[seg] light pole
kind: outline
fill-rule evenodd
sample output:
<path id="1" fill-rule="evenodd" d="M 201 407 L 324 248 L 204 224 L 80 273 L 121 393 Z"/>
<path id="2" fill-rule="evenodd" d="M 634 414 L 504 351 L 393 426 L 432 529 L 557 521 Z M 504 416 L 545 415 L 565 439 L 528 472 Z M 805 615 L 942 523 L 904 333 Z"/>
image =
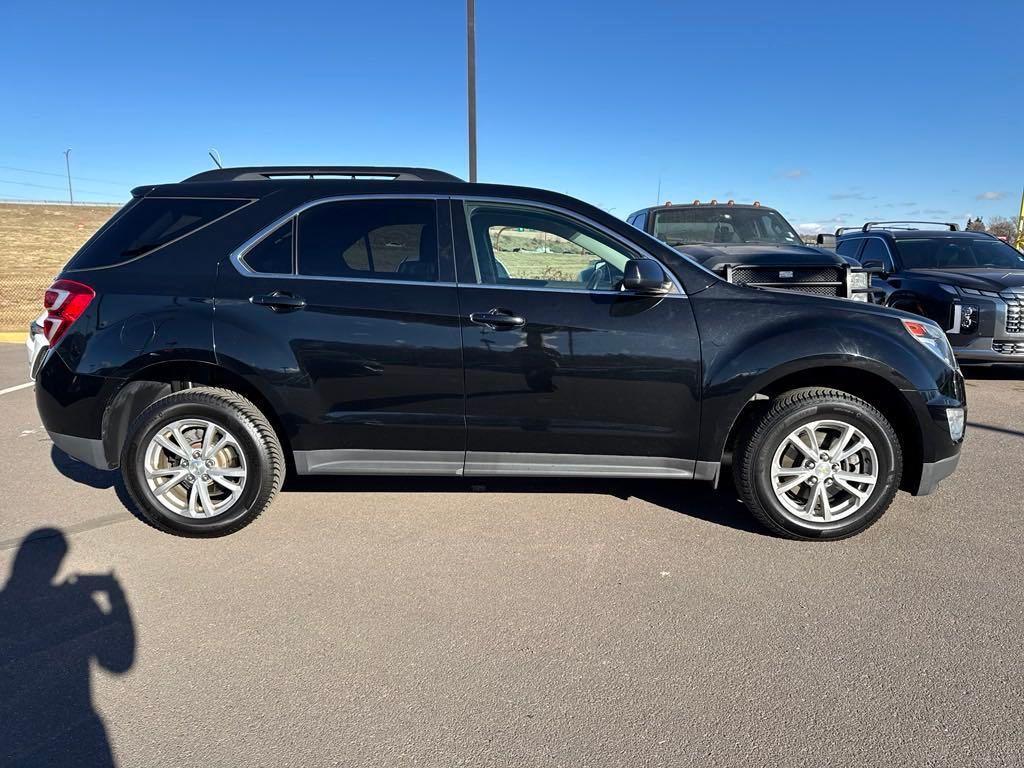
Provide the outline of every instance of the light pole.
<path id="1" fill-rule="evenodd" d="M 476 82 L 475 49 L 475 0 L 467 0 L 467 63 L 468 103 L 468 135 L 469 157 L 469 182 L 476 182 L 477 178 L 476 114 Z"/>
<path id="2" fill-rule="evenodd" d="M 66 165 L 69 196 L 70 205 L 74 203 L 71 178 L 70 174 L 69 155 L 72 150 L 68 147 L 63 153 L 65 157 Z"/>

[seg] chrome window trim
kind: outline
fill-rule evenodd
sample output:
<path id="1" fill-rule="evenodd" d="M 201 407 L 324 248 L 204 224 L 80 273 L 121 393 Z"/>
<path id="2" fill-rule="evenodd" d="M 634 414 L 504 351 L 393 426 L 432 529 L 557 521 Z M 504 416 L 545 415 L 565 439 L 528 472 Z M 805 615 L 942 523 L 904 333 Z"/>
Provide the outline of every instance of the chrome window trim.
<path id="1" fill-rule="evenodd" d="M 581 221 L 646 258 L 652 259 L 662 266 L 677 292 L 665 294 L 656 298 L 673 297 L 687 298 L 685 291 L 674 273 L 648 251 L 604 226 L 583 215 L 562 207 L 529 199 L 486 197 L 473 197 L 423 193 L 383 194 L 337 195 L 309 200 L 275 219 L 247 239 L 230 253 L 229 261 L 243 277 L 311 280 L 402 285 L 491 288 L 511 290 L 543 291 L 557 293 L 624 295 L 643 295 L 613 290 L 589 290 L 491 285 L 479 283 L 464 283 L 448 281 L 425 281 L 309 275 L 298 274 L 297 255 L 293 261 L 293 273 L 269 273 L 253 271 L 244 261 L 244 256 L 266 238 L 287 222 L 292 219 L 297 243 L 297 216 L 318 205 L 336 202 L 375 200 L 399 200 L 414 199 L 465 203 L 471 201 L 505 204 L 546 209 Z"/>
<path id="2" fill-rule="evenodd" d="M 581 222 L 605 235 L 625 247 L 628 251 L 638 253 L 641 257 L 653 260 L 660 265 L 678 293 L 663 294 L 667 296 L 678 295 L 686 297 L 686 293 L 678 279 L 670 269 L 656 257 L 642 247 L 605 226 L 578 212 L 555 205 L 529 199 L 480 196 L 452 195 L 451 200 L 462 204 L 464 210 L 467 203 L 487 203 L 545 210 L 557 213 L 570 219 Z M 591 291 L 587 289 L 537 288 L 530 288 L 530 290 L 581 293 L 608 293 L 626 295 L 637 295 L 630 292 L 601 290 Z M 503 286 L 478 283 L 472 284 L 459 283 L 460 286 L 471 286 L 507 288 L 522 290 L 520 286 Z M 463 212 L 471 249 L 473 246 L 473 239 L 468 215 Z M 473 256 L 476 262 L 475 250 Z"/>
<path id="3" fill-rule="evenodd" d="M 229 260 L 238 272 L 246 277 L 335 281 L 340 282 L 383 283 L 395 285 L 404 285 L 455 286 L 456 282 L 446 281 L 423 281 L 380 278 L 371 278 L 307 275 L 298 274 L 297 249 L 293 260 L 293 271 L 289 273 L 271 273 L 254 271 L 244 262 L 244 256 L 266 238 L 291 219 L 295 228 L 293 234 L 297 242 L 298 233 L 297 218 L 304 212 L 318 205 L 337 202 L 376 200 L 407 200 L 412 199 L 440 201 L 449 199 L 449 195 L 425 194 L 385 194 L 337 195 L 307 201 L 258 231 L 230 253 Z"/>
<path id="4" fill-rule="evenodd" d="M 572 294 L 577 295 L 606 295 L 659 300 L 667 298 L 677 298 L 688 299 L 688 295 L 681 293 L 649 294 L 637 292 L 607 289 L 579 289 L 548 287 L 508 285 L 479 283 L 459 283 L 458 288 L 463 289 L 489 289 Z"/>

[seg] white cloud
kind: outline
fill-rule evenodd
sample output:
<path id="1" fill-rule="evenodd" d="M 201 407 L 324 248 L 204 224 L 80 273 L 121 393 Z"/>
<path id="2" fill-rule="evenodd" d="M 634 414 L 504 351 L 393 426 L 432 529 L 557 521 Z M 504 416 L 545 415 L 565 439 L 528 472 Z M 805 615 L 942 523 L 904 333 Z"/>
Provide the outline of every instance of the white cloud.
<path id="1" fill-rule="evenodd" d="M 991 191 L 987 191 L 977 195 L 975 199 L 982 201 L 994 201 L 1004 199 L 1006 195 L 1004 192 Z"/>
<path id="2" fill-rule="evenodd" d="M 808 173 L 805 169 L 795 168 L 786 171 L 782 174 L 784 178 L 795 180 L 800 179 L 808 175 Z"/>

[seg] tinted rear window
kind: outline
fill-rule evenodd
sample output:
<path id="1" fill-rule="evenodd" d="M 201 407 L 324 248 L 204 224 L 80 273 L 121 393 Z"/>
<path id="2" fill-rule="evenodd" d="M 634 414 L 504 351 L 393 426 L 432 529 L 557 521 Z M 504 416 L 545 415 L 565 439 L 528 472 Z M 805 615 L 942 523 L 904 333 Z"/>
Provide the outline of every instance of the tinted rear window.
<path id="1" fill-rule="evenodd" d="M 249 201 L 231 199 L 168 198 L 143 198 L 129 204 L 104 227 L 74 256 L 67 266 L 67 270 L 81 270 L 115 265 L 149 253 L 159 247 L 188 234 L 245 205 Z"/>
<path id="2" fill-rule="evenodd" d="M 371 200 L 367 201 L 347 201 L 319 204 L 300 214 L 298 218 L 298 270 L 301 275 L 426 281 L 438 281 L 438 255 L 434 202 L 426 200 Z"/>

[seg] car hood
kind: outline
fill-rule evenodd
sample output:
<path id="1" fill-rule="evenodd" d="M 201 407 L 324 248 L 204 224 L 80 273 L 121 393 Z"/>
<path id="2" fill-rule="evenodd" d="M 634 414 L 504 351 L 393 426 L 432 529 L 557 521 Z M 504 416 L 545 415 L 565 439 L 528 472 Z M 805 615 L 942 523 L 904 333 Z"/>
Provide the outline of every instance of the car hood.
<path id="1" fill-rule="evenodd" d="M 848 263 L 845 259 L 833 251 L 808 246 L 792 245 L 749 244 L 695 244 L 674 246 L 679 251 L 689 256 L 709 269 L 723 268 L 727 265 L 776 266 L 814 266 L 831 265 L 842 266 Z"/>
<path id="2" fill-rule="evenodd" d="M 967 269 L 943 269 L 939 270 L 921 269 L 912 270 L 905 274 L 911 275 L 916 279 L 923 279 L 962 288 L 968 288 L 978 290 L 997 291 L 1024 287 L 1024 270 L 1015 270 L 987 268 L 969 268 Z"/>

